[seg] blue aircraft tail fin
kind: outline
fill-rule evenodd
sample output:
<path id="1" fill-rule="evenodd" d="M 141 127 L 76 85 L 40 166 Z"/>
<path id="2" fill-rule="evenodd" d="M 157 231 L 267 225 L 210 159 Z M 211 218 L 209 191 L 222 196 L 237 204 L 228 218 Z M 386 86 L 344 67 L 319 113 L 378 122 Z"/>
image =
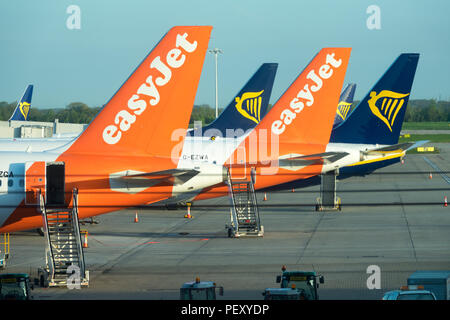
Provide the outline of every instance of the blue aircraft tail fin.
<path id="1" fill-rule="evenodd" d="M 33 90 L 33 85 L 28 85 L 24 93 L 18 103 L 10 119 L 8 120 L 13 120 L 26 121 L 28 116 L 29 111 L 31 106 L 31 102 Z"/>
<path id="2" fill-rule="evenodd" d="M 274 80 L 278 65 L 277 63 L 264 63 L 255 73 L 218 117 L 211 123 L 203 127 L 188 131 L 186 135 L 195 136 L 220 136 L 225 137 L 227 129 L 234 129 L 235 131 L 242 128 L 242 134 L 246 131 L 255 127 L 263 118 L 267 112 L 268 107 Z"/>
<path id="3" fill-rule="evenodd" d="M 398 141 L 406 110 L 419 58 L 419 54 L 415 53 L 406 53 L 400 55 L 365 97 L 343 122 L 332 130 L 330 142 L 343 143 L 382 144 L 396 144 Z"/>
<path id="4" fill-rule="evenodd" d="M 350 83 L 346 87 L 341 94 L 338 105 L 336 115 L 333 126 L 333 128 L 335 127 L 344 121 L 349 113 L 352 103 L 353 103 L 354 95 L 356 88 L 356 84 Z"/>

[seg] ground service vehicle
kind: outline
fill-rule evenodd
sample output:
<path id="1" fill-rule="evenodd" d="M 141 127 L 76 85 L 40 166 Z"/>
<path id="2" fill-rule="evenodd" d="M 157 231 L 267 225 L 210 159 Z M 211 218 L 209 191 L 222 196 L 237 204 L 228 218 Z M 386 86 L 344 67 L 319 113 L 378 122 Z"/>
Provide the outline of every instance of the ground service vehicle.
<path id="1" fill-rule="evenodd" d="M 436 296 L 431 292 L 427 290 L 424 290 L 423 286 L 402 286 L 400 290 L 395 290 L 387 292 L 383 296 L 382 300 L 436 300 Z"/>
<path id="2" fill-rule="evenodd" d="M 28 274 L 16 273 L 18 274 L 12 273 L 8 274 L 0 274 L 0 300 L 28 300 L 32 299 L 31 295 L 31 291 L 34 287 L 30 283 L 29 276 Z"/>
<path id="3" fill-rule="evenodd" d="M 195 281 L 189 282 L 184 283 L 180 290 L 180 300 L 216 300 L 216 289 L 219 289 L 219 295 L 223 295 L 223 287 L 217 287 L 215 282 L 209 281 L 200 281 L 200 278 L 197 277 Z"/>
<path id="4" fill-rule="evenodd" d="M 299 290 L 295 288 L 295 286 L 291 288 L 266 288 L 264 292 L 261 294 L 264 296 L 264 300 L 305 300 L 305 296 L 303 292 L 303 290 Z"/>
<path id="5" fill-rule="evenodd" d="M 276 282 L 281 284 L 281 288 L 288 288 L 294 285 L 297 290 L 302 291 L 305 297 L 305 300 L 317 300 L 319 299 L 317 291 L 320 282 L 322 285 L 324 282 L 324 277 L 320 275 L 316 275 L 316 273 L 311 271 L 286 271 L 286 267 L 284 265 L 282 268 L 282 275 L 277 276 Z M 317 278 L 319 278 L 319 282 L 318 284 Z"/>
<path id="6" fill-rule="evenodd" d="M 435 294 L 437 300 L 450 300 L 450 271 L 417 271 L 410 275 L 407 281 L 407 285 L 421 285 L 426 290 L 428 290 Z"/>

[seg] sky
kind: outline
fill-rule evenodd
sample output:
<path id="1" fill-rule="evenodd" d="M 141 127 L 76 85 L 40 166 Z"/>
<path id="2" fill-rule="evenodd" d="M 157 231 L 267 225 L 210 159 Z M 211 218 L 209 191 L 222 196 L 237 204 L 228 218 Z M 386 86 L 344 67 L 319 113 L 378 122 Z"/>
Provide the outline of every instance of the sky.
<path id="1" fill-rule="evenodd" d="M 312 1 L 288 0 L 167 0 L 163 1 L 143 0 L 120 1 L 116 0 L 17 0 L 0 2 L 0 101 L 17 101 L 28 83 L 34 85 L 32 105 L 37 108 L 60 108 L 78 100 L 92 106 L 100 106 L 106 103 L 166 32 L 175 25 L 213 25 L 209 49 L 219 48 L 224 51 L 218 58 L 219 108 L 227 105 L 262 63 L 275 62 L 279 64 L 270 102 L 274 104 L 318 51 L 324 47 L 353 47 L 344 83 L 353 82 L 357 84 L 355 99 L 361 99 L 400 54 L 406 52 L 421 53 L 410 99 L 426 99 L 431 98 L 450 100 L 450 18 L 450 1 L 444 0 L 427 1 L 373 0 L 318 0 Z M 215 74 L 214 55 L 207 53 L 196 97 L 195 103 L 215 106 Z M 73 22 L 71 13 L 66 11 L 72 4 L 80 8 L 80 29 L 67 28 L 67 21 Z M 379 8 L 379 29 L 368 29 L 367 20 L 373 22 L 373 11 L 366 12 L 372 4 Z"/>

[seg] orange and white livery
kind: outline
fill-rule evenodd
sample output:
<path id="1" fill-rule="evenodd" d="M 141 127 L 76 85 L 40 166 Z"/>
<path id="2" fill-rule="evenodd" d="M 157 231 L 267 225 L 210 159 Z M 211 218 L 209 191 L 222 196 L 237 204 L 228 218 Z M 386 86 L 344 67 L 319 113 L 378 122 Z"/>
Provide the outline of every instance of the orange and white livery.
<path id="1" fill-rule="evenodd" d="M 36 228 L 42 226 L 42 219 L 36 205 L 36 190 L 46 191 L 46 164 L 52 162 L 63 163 L 65 167 L 65 202 L 70 203 L 73 187 L 78 189 L 79 217 L 84 218 L 164 199 L 171 195 L 173 186 L 190 182 L 201 175 L 202 167 L 178 168 L 178 159 L 173 158 L 172 149 L 181 140 L 172 140 L 173 131 L 180 128 L 187 128 L 193 105 L 212 28 L 208 26 L 182 26 L 172 28 L 160 41 L 108 102 L 84 132 L 73 142 L 65 146 L 44 152 L 0 152 L 0 233 Z M 218 182 L 223 181 L 221 165 L 204 164 L 208 172 L 214 172 Z M 201 179 L 197 179 L 192 188 L 203 188 L 209 185 L 202 185 Z"/>

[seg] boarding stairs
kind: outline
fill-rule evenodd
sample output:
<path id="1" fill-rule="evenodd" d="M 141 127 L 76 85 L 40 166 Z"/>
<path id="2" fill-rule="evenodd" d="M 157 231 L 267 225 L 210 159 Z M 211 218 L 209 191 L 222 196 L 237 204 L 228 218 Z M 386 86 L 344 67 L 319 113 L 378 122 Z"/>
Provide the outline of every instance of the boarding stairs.
<path id="1" fill-rule="evenodd" d="M 40 285 L 45 287 L 49 286 L 53 287 L 74 285 L 78 286 L 88 286 L 89 280 L 89 273 L 85 268 L 85 263 L 82 243 L 79 226 L 78 213 L 78 193 L 77 189 L 73 189 L 72 200 L 72 207 L 68 207 L 51 205 L 46 205 L 43 195 L 39 191 L 39 207 L 42 215 L 44 226 L 44 234 L 46 238 L 46 267 L 38 270 Z"/>
<path id="2" fill-rule="evenodd" d="M 341 199 L 337 195 L 337 177 L 339 174 L 339 170 L 338 169 L 321 174 L 320 196 L 316 200 L 316 208 L 315 206 L 316 211 L 328 211 L 337 210 L 342 211 L 341 203 Z"/>
<path id="3" fill-rule="evenodd" d="M 225 227 L 228 231 L 228 236 L 231 237 L 254 236 L 263 236 L 264 232 L 264 228 L 261 224 L 258 206 L 253 182 L 252 180 L 232 179 L 229 172 L 227 182 L 229 193 L 231 206 L 230 211 L 231 219 L 231 223 L 226 225 Z"/>

